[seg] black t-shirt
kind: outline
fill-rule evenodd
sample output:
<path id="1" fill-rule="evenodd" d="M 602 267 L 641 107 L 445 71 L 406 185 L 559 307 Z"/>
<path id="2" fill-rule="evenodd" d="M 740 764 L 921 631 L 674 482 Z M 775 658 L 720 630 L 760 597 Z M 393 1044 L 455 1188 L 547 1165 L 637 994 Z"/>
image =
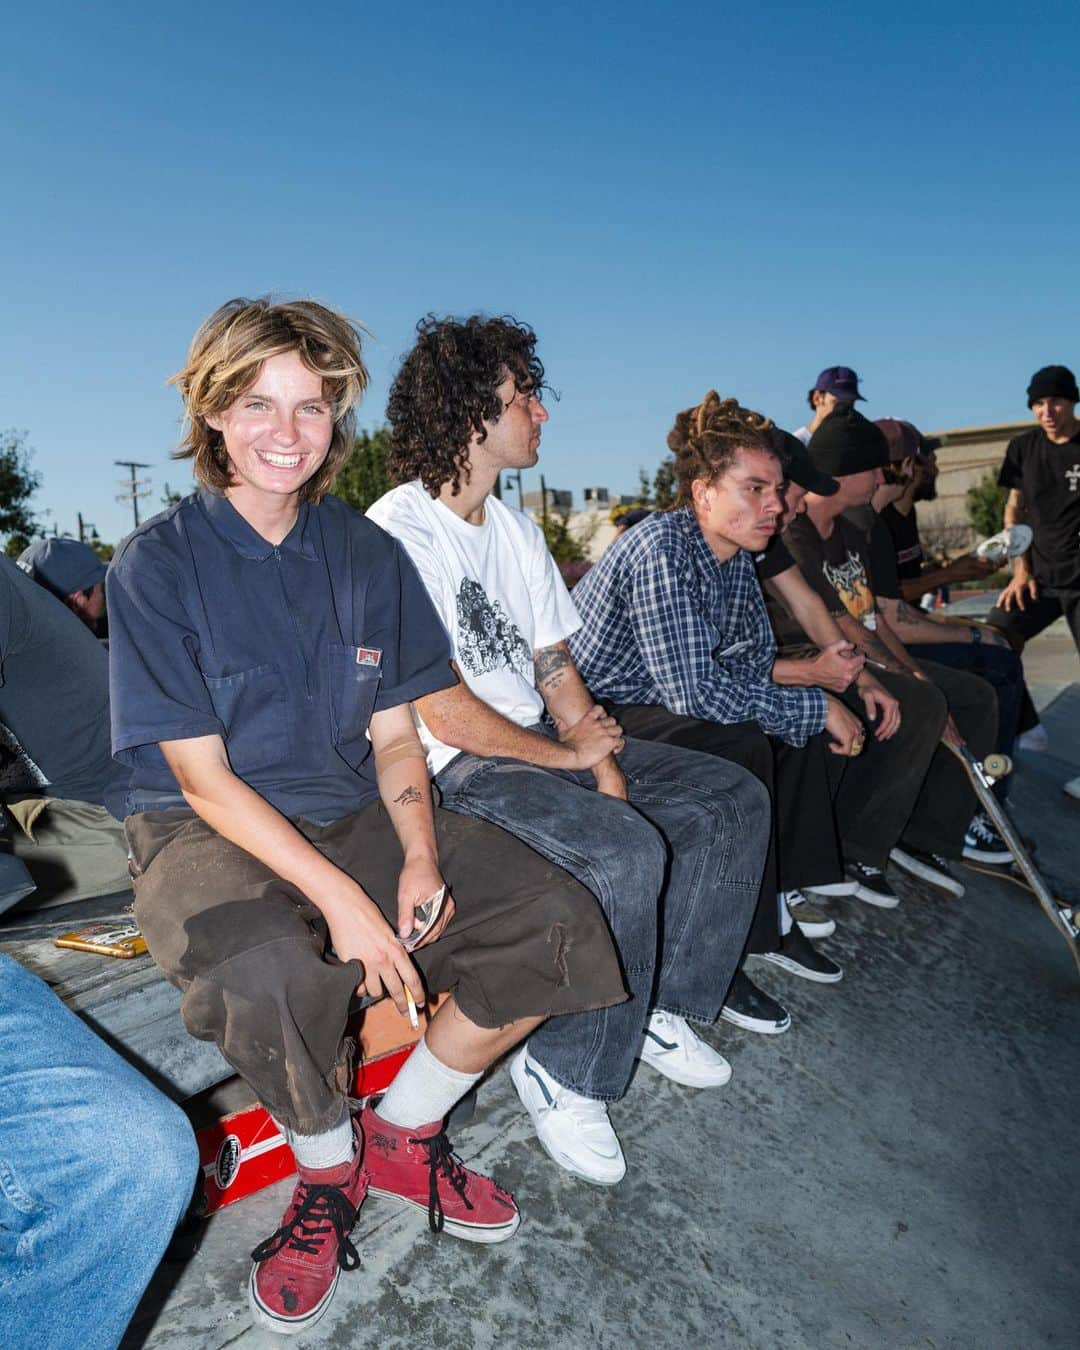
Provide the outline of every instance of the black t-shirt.
<path id="1" fill-rule="evenodd" d="M 1031 555 L 1032 570 L 1036 578 L 1048 586 L 1066 590 L 1080 589 L 1080 433 L 1064 444 L 1051 443 L 1041 428 L 1034 428 L 1009 442 L 998 480 L 1000 486 L 1020 489 L 1024 496 L 1026 519 L 1034 533 Z"/>
<path id="2" fill-rule="evenodd" d="M 795 565 L 795 561 L 786 547 L 782 538 L 774 535 L 765 550 L 754 555 L 754 562 L 759 582 L 762 583 L 779 575 Z"/>
<path id="3" fill-rule="evenodd" d="M 784 541 L 810 586 L 819 594 L 834 617 L 849 615 L 871 630 L 876 629 L 876 610 L 870 549 L 867 535 L 843 515 L 835 519 L 833 533 L 826 540 L 821 537 L 808 515 L 795 518 L 784 534 Z"/>
<path id="4" fill-rule="evenodd" d="M 872 581 L 872 589 L 875 596 L 890 599 L 897 599 L 901 597 L 900 583 L 894 546 L 888 527 L 871 505 L 852 509 L 844 513 L 844 518 L 866 537 L 868 552 L 868 574 Z"/>
<path id="5" fill-rule="evenodd" d="M 917 578 L 922 574 L 924 558 L 917 522 L 917 513 L 914 505 L 906 516 L 898 511 L 893 503 L 888 503 L 880 514 L 890 534 L 894 548 L 898 575 L 902 581 Z"/>

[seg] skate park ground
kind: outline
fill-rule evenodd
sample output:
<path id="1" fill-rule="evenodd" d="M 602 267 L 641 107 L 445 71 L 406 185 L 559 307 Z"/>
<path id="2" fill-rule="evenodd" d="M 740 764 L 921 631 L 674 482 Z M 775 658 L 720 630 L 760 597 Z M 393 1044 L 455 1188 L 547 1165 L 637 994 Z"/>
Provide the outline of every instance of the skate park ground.
<path id="1" fill-rule="evenodd" d="M 720 1023 L 704 1033 L 734 1064 L 732 1083 L 716 1092 L 693 1092 L 640 1068 L 627 1096 L 611 1113 L 630 1165 L 625 1182 L 608 1190 L 580 1183 L 548 1162 L 516 1098 L 504 1064 L 481 1086 L 475 1118 L 451 1133 L 460 1155 L 513 1190 L 524 1215 L 518 1235 L 503 1246 L 485 1248 L 430 1234 L 421 1216 L 369 1199 L 354 1235 L 363 1265 L 344 1275 L 330 1312 L 296 1346 L 576 1347 L 994 1347 L 1075 1346 L 1080 1318 L 1075 1262 L 1080 1213 L 1073 1176 L 1080 1102 L 1080 980 L 1065 944 L 1024 890 L 962 869 L 967 895 L 953 901 L 891 872 L 903 903 L 890 913 L 848 899 L 831 902 L 839 931 L 821 945 L 845 968 L 839 986 L 814 985 L 756 961 L 753 976 L 787 1004 L 794 1024 L 786 1035 L 765 1038 Z M 246 1299 L 249 1250 L 277 1226 L 293 1183 L 285 1181 L 210 1218 L 198 1253 L 184 1266 L 162 1266 L 129 1331 L 124 1347 L 264 1347 L 287 1343 L 252 1325 Z M 1049 735 L 1050 751 L 1019 756 L 1011 806 L 1023 832 L 1036 840 L 1043 873 L 1066 901 L 1080 896 L 1080 805 L 1060 790 L 1080 769 L 1080 667 L 1063 623 L 1030 644 L 1024 662 Z"/>

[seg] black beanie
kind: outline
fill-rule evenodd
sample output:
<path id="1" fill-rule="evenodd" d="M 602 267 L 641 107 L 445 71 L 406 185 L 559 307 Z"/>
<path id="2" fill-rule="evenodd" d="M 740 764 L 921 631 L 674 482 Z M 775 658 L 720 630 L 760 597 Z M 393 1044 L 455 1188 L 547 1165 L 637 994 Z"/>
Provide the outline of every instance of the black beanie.
<path id="1" fill-rule="evenodd" d="M 842 404 L 826 417 L 811 437 L 808 448 L 810 458 L 817 469 L 835 478 L 853 474 L 882 466 L 889 461 L 888 443 L 881 429 L 861 414 L 850 404 Z"/>
<path id="2" fill-rule="evenodd" d="M 1058 398 L 1073 402 L 1080 402 L 1080 392 L 1074 375 L 1066 366 L 1053 365 L 1039 369 L 1032 377 L 1027 390 L 1027 402 L 1030 409 L 1036 401 L 1048 398 Z"/>

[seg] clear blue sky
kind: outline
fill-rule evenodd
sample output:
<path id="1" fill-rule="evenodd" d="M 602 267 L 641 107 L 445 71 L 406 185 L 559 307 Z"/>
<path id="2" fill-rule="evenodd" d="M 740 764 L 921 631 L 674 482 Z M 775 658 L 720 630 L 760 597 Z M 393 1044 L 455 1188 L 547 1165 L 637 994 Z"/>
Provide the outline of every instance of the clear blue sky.
<path id="1" fill-rule="evenodd" d="M 551 487 L 633 489 L 639 468 L 658 464 L 673 414 L 714 386 L 792 427 L 804 420 L 804 395 L 821 366 L 843 362 L 860 371 L 870 416 L 905 415 L 927 429 L 1024 418 L 1024 387 L 1033 368 L 1052 361 L 1080 365 L 1077 318 L 1080 120 L 1075 71 L 1080 12 L 1076 4 L 853 4 L 751 3 L 343 4 L 211 3 L 74 5 L 43 2 L 7 12 L 0 55 L 4 280 L 0 298 L 0 427 L 26 428 L 43 481 L 36 504 L 71 533 L 78 508 L 112 541 L 128 529 L 131 509 L 115 503 L 116 458 L 151 462 L 155 510 L 165 481 L 187 487 L 189 473 L 167 459 L 178 434 L 178 396 L 165 385 L 205 313 L 233 294 L 312 295 L 345 310 L 370 328 L 373 382 L 361 423 L 381 422 L 389 379 L 422 313 L 510 312 L 533 324 L 559 401 L 545 434 L 541 464 Z"/>

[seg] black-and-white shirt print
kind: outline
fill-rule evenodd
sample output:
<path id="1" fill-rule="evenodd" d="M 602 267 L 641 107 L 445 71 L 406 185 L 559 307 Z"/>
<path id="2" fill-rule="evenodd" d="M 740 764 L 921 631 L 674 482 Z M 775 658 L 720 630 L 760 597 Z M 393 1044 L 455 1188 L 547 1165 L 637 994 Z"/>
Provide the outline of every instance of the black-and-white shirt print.
<path id="1" fill-rule="evenodd" d="M 462 577 L 456 599 L 459 659 L 471 675 L 478 676 L 506 668 L 516 669 L 525 679 L 532 679 L 533 655 L 528 643 L 498 601 L 492 601 L 479 583 L 469 577 Z"/>

